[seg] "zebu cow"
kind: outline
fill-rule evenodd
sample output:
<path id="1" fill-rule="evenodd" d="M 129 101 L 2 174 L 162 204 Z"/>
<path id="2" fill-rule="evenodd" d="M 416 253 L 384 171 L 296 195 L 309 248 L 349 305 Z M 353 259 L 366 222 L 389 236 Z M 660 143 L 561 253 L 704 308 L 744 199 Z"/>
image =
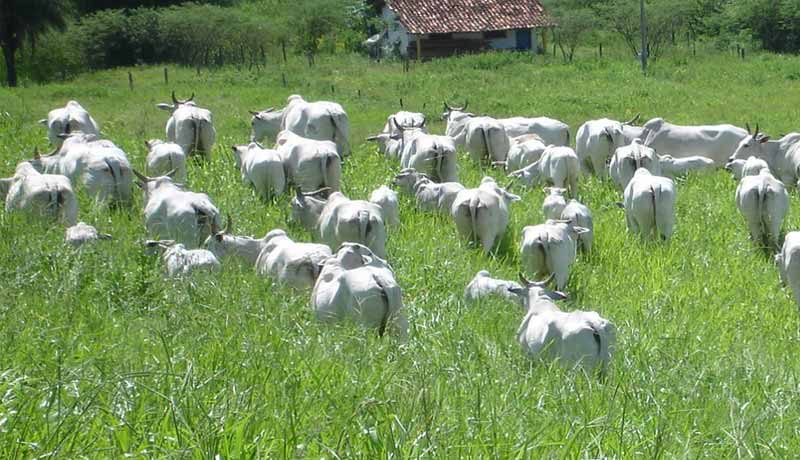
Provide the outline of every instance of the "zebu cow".
<path id="1" fill-rule="evenodd" d="M 323 243 L 331 247 L 337 247 L 345 242 L 354 242 L 363 244 L 368 247 L 379 257 L 385 257 L 386 253 L 385 246 L 387 238 L 382 209 L 376 204 L 361 200 L 351 200 L 339 192 L 331 193 L 327 200 L 320 199 L 314 196 L 317 192 L 305 193 L 298 192 L 292 202 L 292 219 L 302 224 L 307 230 L 315 232 Z"/>
<path id="2" fill-rule="evenodd" d="M 399 212 L 399 206 L 397 194 L 391 189 L 384 185 L 372 191 L 369 198 L 369 201 L 381 207 L 383 211 L 384 220 L 387 225 L 394 226 L 400 225 Z"/>
<path id="3" fill-rule="evenodd" d="M 578 240 L 580 249 L 586 253 L 590 252 L 593 242 L 593 217 L 589 208 L 575 199 L 571 199 L 564 208 L 561 213 L 560 220 L 567 221 L 574 227 L 581 227 L 588 231 L 578 233 Z"/>
<path id="4" fill-rule="evenodd" d="M 195 248 L 202 244 L 206 239 L 220 227 L 220 219 L 219 212 L 206 194 L 187 191 L 181 185 L 177 184 L 168 176 L 163 176 L 152 178 L 143 175 L 133 170 L 138 179 L 137 185 L 144 190 L 145 200 L 144 214 L 147 233 L 151 238 L 168 239 L 184 245 L 189 248 Z"/>
<path id="5" fill-rule="evenodd" d="M 633 118 L 625 123 L 605 118 L 585 122 L 578 129 L 576 137 L 576 153 L 585 172 L 592 172 L 601 177 L 605 177 L 607 170 L 606 165 L 617 149 L 629 144 L 640 135 L 641 131 L 631 125 L 639 119 L 639 113 Z"/>
<path id="6" fill-rule="evenodd" d="M 505 166 L 505 170 L 509 172 L 524 168 L 539 160 L 547 147 L 542 138 L 535 134 L 527 134 L 510 139 L 510 146 L 508 155 L 505 162 L 494 162 L 495 165 L 501 165 Z"/>
<path id="7" fill-rule="evenodd" d="M 287 101 L 287 105 L 284 110 L 281 126 L 281 130 L 287 130 L 300 136 L 319 141 L 331 141 L 335 143 L 339 154 L 343 159 L 350 154 L 349 131 L 349 118 L 341 105 L 329 101 L 308 102 L 298 95 L 291 95 Z"/>
<path id="8" fill-rule="evenodd" d="M 465 300 L 469 302 L 475 302 L 481 299 L 495 296 L 506 300 L 510 300 L 523 305 L 523 300 L 512 292 L 513 289 L 520 289 L 521 285 L 516 282 L 492 278 L 490 273 L 486 270 L 480 270 L 468 284 L 464 291 Z"/>
<path id="9" fill-rule="evenodd" d="M 660 164 L 657 155 L 653 149 L 645 146 L 640 139 L 635 139 L 631 144 L 616 149 L 609 164 L 609 174 L 612 180 L 619 190 L 624 190 L 636 171 L 640 168 L 645 168 L 656 176 L 661 174 Z"/>
<path id="10" fill-rule="evenodd" d="M 701 156 L 712 159 L 718 167 L 724 166 L 731 154 L 748 134 L 746 130 L 729 124 L 715 125 L 691 126 L 675 125 L 667 122 L 661 118 L 654 118 L 644 124 L 642 136 L 644 145 L 654 149 L 658 154 L 668 154 L 678 158 L 682 158 L 690 156 Z"/>
<path id="11" fill-rule="evenodd" d="M 288 285 L 293 288 L 298 289 L 312 288 L 316 281 L 324 261 L 331 257 L 331 250 L 327 245 L 321 244 L 296 242 L 289 238 L 284 230 L 276 229 L 268 233 L 264 238 L 264 247 L 258 255 L 255 265 L 256 270 L 259 275 L 272 277 L 276 282 Z"/>
<path id="12" fill-rule="evenodd" d="M 437 183 L 432 181 L 425 176 L 412 169 L 408 168 L 401 171 L 394 179 L 394 185 L 399 186 L 404 192 L 415 195 L 417 208 L 424 211 L 436 211 L 449 214 L 451 209 L 452 204 L 458 193 L 466 188 L 461 184 L 456 182 L 447 182 Z"/>
<path id="13" fill-rule="evenodd" d="M 451 214 L 455 223 L 458 234 L 465 239 L 478 242 L 487 254 L 499 243 L 505 233 L 509 219 L 509 207 L 510 203 L 521 200 L 519 196 L 509 193 L 506 189 L 499 187 L 492 177 L 487 176 L 482 179 L 479 188 L 466 189 L 459 192 L 453 202 L 451 208 Z"/>
<path id="14" fill-rule="evenodd" d="M 61 174 L 68 177 L 75 187 L 80 185 L 88 195 L 100 201 L 128 204 L 131 200 L 133 179 L 131 166 L 124 151 L 118 148 L 113 142 L 106 140 L 99 140 L 96 135 L 90 135 L 74 132 L 61 137 L 65 139 L 60 148 L 56 149 L 55 153 L 45 156 L 37 156 L 29 162 L 39 171 L 50 174 Z"/>
<path id="15" fill-rule="evenodd" d="M 145 245 L 149 248 L 158 248 L 164 251 L 162 257 L 165 265 L 166 272 L 168 277 L 176 277 L 188 275 L 199 271 L 212 272 L 217 272 L 221 270 L 221 264 L 212 252 L 205 249 L 187 249 L 184 245 L 171 240 L 146 240 Z"/>
<path id="16" fill-rule="evenodd" d="M 234 235 L 232 232 L 232 218 L 228 216 L 225 226 L 222 230 L 216 231 L 212 234 L 204 241 L 203 246 L 214 254 L 217 258 L 221 260 L 227 257 L 236 257 L 245 261 L 245 265 L 254 266 L 261 252 L 267 243 L 267 236 L 259 239 L 250 236 Z"/>
<path id="17" fill-rule="evenodd" d="M 670 155 L 657 155 L 661 174 L 667 177 L 677 177 L 684 176 L 690 172 L 695 171 L 702 171 L 711 169 L 716 166 L 712 160 L 708 158 L 700 156 L 694 156 L 682 158 L 675 158 Z"/>
<path id="18" fill-rule="evenodd" d="M 364 327 L 377 329 L 381 337 L 387 332 L 402 339 L 407 336 L 408 322 L 403 313 L 402 291 L 395 278 L 391 267 L 383 260 L 377 257 L 364 245 L 347 244 L 338 249 L 336 257 L 329 257 L 323 264 L 312 293 L 311 304 L 318 320 L 331 323 L 351 319 Z M 354 255 L 342 255 L 349 251 Z"/>
<path id="19" fill-rule="evenodd" d="M 50 144 L 57 147 L 61 145 L 63 139 L 59 135 L 66 134 L 73 132 L 82 132 L 88 134 L 100 135 L 100 131 L 96 122 L 82 106 L 77 101 L 71 100 L 62 108 L 58 108 L 50 111 L 46 119 L 39 120 L 39 123 L 45 125 L 48 130 L 48 137 Z"/>
<path id="20" fill-rule="evenodd" d="M 762 169 L 758 175 L 746 176 L 741 179 L 736 191 L 736 206 L 746 219 L 751 239 L 758 244 L 762 244 L 770 248 L 777 248 L 780 240 L 780 230 L 785 216 L 789 209 L 789 196 L 783 183 L 775 178 L 768 169 Z"/>
<path id="21" fill-rule="evenodd" d="M 101 240 L 111 240 L 113 236 L 103 233 L 99 233 L 94 226 L 79 221 L 77 224 L 66 229 L 65 236 L 65 242 L 76 248 L 86 244 L 95 242 Z"/>
<path id="22" fill-rule="evenodd" d="M 542 211 L 546 219 L 560 219 L 562 211 L 566 207 L 567 203 L 565 196 L 566 189 L 555 187 L 546 187 L 544 191 L 548 193 L 544 198 L 542 206 Z"/>
<path id="23" fill-rule="evenodd" d="M 163 103 L 157 104 L 158 108 L 172 112 L 166 124 L 166 134 L 168 141 L 179 144 L 188 156 L 199 155 L 205 160 L 209 160 L 216 138 L 216 131 L 213 125 L 212 113 L 207 109 L 198 107 L 193 100 L 195 96 L 193 92 L 189 99 L 183 100 L 176 99 L 174 90 L 171 95 L 173 103 L 169 104 Z"/>
<path id="24" fill-rule="evenodd" d="M 546 145 L 568 146 L 570 142 L 569 126 L 558 120 L 546 117 L 536 117 L 532 118 L 520 117 L 497 119 L 504 128 L 507 134 L 510 138 L 514 138 L 525 135 L 532 134 L 538 135 Z"/>
<path id="25" fill-rule="evenodd" d="M 396 125 L 402 136 L 401 143 L 402 149 L 400 161 L 402 168 L 412 168 L 428 176 L 436 182 L 458 182 L 458 172 L 456 148 L 452 138 L 448 136 L 431 135 L 422 131 L 423 126 L 404 127 Z"/>
<path id="26" fill-rule="evenodd" d="M 536 185 L 542 180 L 551 185 L 561 188 L 566 188 L 572 197 L 577 194 L 578 180 L 580 176 L 580 167 L 577 155 L 570 147 L 564 147 L 548 146 L 539 160 L 523 168 L 510 173 L 509 177 L 520 179 L 522 183 L 529 187 Z"/>
<path id="27" fill-rule="evenodd" d="M 644 168 L 639 168 L 627 185 L 624 191 L 624 199 L 623 206 L 625 210 L 627 226 L 630 232 L 639 234 L 645 238 L 649 238 L 654 231 L 657 237 L 666 240 L 672 235 L 675 223 L 675 205 L 676 197 L 674 183 L 671 179 L 654 175 L 648 170 Z"/>
<path id="28" fill-rule="evenodd" d="M 181 146 L 175 143 L 162 141 L 157 139 L 144 142 L 149 151 L 146 158 L 146 169 L 145 173 L 150 176 L 155 177 L 166 175 L 171 172 L 171 175 L 177 183 L 185 183 L 187 179 L 187 174 L 186 155 Z"/>
<path id="29" fill-rule="evenodd" d="M 524 303 L 527 312 L 517 332 L 518 340 L 525 351 L 532 356 L 548 361 L 555 361 L 567 368 L 579 368 L 590 374 L 598 371 L 600 378 L 605 377 L 616 343 L 616 334 L 614 325 L 595 312 L 578 311 L 562 312 L 553 301 L 567 298 L 564 293 L 544 289 L 548 281 L 532 282 L 520 276 L 524 287 L 511 289 Z"/>
<path id="30" fill-rule="evenodd" d="M 420 132 L 427 133 L 425 126 L 426 120 L 424 114 L 415 112 L 401 111 L 389 116 L 380 134 L 366 138 L 367 141 L 374 141 L 378 143 L 379 151 L 389 158 L 399 159 L 403 152 L 403 144 L 402 140 L 403 132 L 401 129 L 419 127 Z"/>
<path id="31" fill-rule="evenodd" d="M 751 156 L 746 160 L 736 159 L 732 159 L 726 164 L 725 169 L 733 173 L 734 178 L 738 181 L 743 177 L 759 174 L 762 169 L 769 169 L 769 165 L 765 160 Z"/>
<path id="32" fill-rule="evenodd" d="M 246 184 L 252 185 L 259 197 L 265 200 L 282 195 L 286 189 L 286 176 L 283 162 L 278 150 L 264 149 L 253 141 L 249 144 L 232 146 L 234 160 L 240 171 L 242 181 Z"/>
<path id="33" fill-rule="evenodd" d="M 29 162 L 22 162 L 17 166 L 14 177 L 0 180 L 0 195 L 5 201 L 5 208 L 6 212 L 20 211 L 37 218 L 54 219 L 68 226 L 73 226 L 77 222 L 78 208 L 78 203 L 69 179 L 63 175 L 49 174 L 40 174 Z"/>
<path id="34" fill-rule="evenodd" d="M 468 105 L 468 101 L 465 101 L 464 105 L 460 107 L 455 107 L 449 106 L 445 101 L 444 106 L 444 111 L 441 118 L 446 122 L 446 128 L 445 135 L 452 137 L 456 146 L 464 146 L 466 139 L 466 125 L 469 120 L 475 116 L 475 115 L 466 111 Z"/>
<path id="35" fill-rule="evenodd" d="M 489 163 L 496 162 L 501 162 L 506 160 L 510 146 L 509 138 L 503 125 L 496 119 L 489 117 L 472 117 L 468 121 L 465 127 L 465 146 L 473 162 L 478 163 L 482 163 L 487 159 Z"/>
<path id="36" fill-rule="evenodd" d="M 252 116 L 251 121 L 251 134 L 250 138 L 251 142 L 262 142 L 267 139 L 275 141 L 280 131 L 285 109 L 277 110 L 271 107 L 261 111 L 249 111 Z"/>
<path id="37" fill-rule="evenodd" d="M 788 186 L 794 186 L 800 178 L 800 133 L 792 133 L 785 135 L 780 139 L 774 141 L 759 131 L 759 125 L 752 134 L 747 124 L 748 134 L 739 144 L 729 160 L 744 160 L 751 156 L 764 160 L 768 165 L 773 174 Z"/>
<path id="38" fill-rule="evenodd" d="M 336 145 L 330 141 L 319 141 L 302 137 L 289 131 L 282 131 L 278 136 L 277 149 L 282 159 L 286 173 L 287 182 L 293 184 L 303 192 L 310 192 L 326 187 L 334 191 L 338 191 L 340 187 L 341 171 L 341 158 L 337 152 Z"/>
<path id="39" fill-rule="evenodd" d="M 800 307 L 800 231 L 793 231 L 786 234 L 781 251 L 775 257 L 775 263 L 777 264 L 781 281 L 783 285 L 790 288 L 796 304 Z"/>
<path id="40" fill-rule="evenodd" d="M 520 248 L 521 256 L 521 265 L 525 271 L 542 276 L 554 275 L 557 289 L 561 290 L 565 288 L 569 278 L 571 265 L 576 261 L 578 236 L 588 230 L 581 227 L 572 225 L 567 221 L 548 220 L 543 224 L 524 227 L 522 231 L 522 240 Z"/>

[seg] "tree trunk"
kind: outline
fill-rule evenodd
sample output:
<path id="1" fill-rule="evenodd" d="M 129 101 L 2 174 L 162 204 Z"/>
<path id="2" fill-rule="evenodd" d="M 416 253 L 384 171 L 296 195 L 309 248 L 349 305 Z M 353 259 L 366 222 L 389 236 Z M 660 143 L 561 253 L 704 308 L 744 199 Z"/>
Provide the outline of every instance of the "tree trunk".
<path id="1" fill-rule="evenodd" d="M 15 58 L 16 48 L 12 46 L 6 45 L 2 49 L 5 60 L 5 62 L 7 73 L 7 83 L 9 87 L 17 87 L 17 76 L 16 63 Z"/>

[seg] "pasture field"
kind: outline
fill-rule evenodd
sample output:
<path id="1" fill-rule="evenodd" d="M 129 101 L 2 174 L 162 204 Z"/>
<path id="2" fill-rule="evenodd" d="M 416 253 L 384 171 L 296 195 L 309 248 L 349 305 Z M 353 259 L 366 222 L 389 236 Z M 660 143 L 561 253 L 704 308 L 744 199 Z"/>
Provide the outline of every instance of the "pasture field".
<path id="1" fill-rule="evenodd" d="M 524 312 L 500 300 L 466 305 L 461 296 L 466 284 L 480 268 L 507 279 L 517 279 L 521 228 L 541 222 L 542 189 L 515 189 L 524 199 L 512 206 L 510 228 L 500 249 L 490 258 L 458 240 L 450 218 L 417 212 L 407 197 L 401 199 L 401 228 L 389 231 L 388 254 L 402 288 L 411 328 L 405 345 L 351 325 L 329 326 L 316 323 L 308 305 L 309 296 L 276 286 L 249 267 L 225 259 L 223 273 L 182 282 L 164 280 L 160 260 L 143 254 L 144 227 L 140 192 L 130 210 L 98 209 L 82 196 L 80 218 L 115 236 L 115 241 L 76 251 L 63 245 L 64 229 L 0 214 L 0 458 L 419 458 L 793 458 L 800 452 L 800 333 L 797 308 L 781 285 L 772 259 L 752 245 L 734 203 L 735 181 L 723 170 L 678 181 L 677 232 L 668 243 L 643 242 L 627 234 L 617 192 L 610 183 L 583 177 L 579 195 L 595 215 L 595 250 L 575 264 L 563 309 L 594 309 L 617 325 L 618 344 L 606 382 L 536 363 L 522 353 L 515 334 Z M 319 58 L 313 70 L 299 62 L 253 71 L 230 69 L 208 72 L 170 68 L 170 85 L 164 85 L 161 68 L 133 68 L 87 75 L 66 83 L 0 91 L 0 163 L 0 176 L 10 176 L 17 161 L 30 157 L 34 146 L 47 150 L 44 128 L 35 122 L 71 98 L 79 100 L 137 167 L 143 167 L 145 139 L 162 138 L 167 114 L 154 107 L 175 89 L 179 98 L 195 92 L 198 104 L 213 110 L 218 136 L 213 162 L 190 166 L 189 187 L 209 194 L 222 212 L 233 216 L 236 232 L 261 236 L 275 227 L 286 228 L 294 239 L 309 241 L 312 236 L 288 220 L 288 197 L 267 205 L 242 185 L 228 146 L 249 140 L 249 110 L 283 105 L 288 94 L 339 101 L 350 114 L 354 151 L 343 170 L 343 191 L 352 198 L 363 198 L 399 170 L 362 139 L 379 131 L 401 96 L 410 110 L 425 110 L 434 133 L 445 130 L 438 118 L 444 98 L 457 103 L 468 97 L 471 111 L 499 116 L 546 115 L 566 121 L 574 130 L 587 119 L 661 116 L 674 123 L 756 123 L 773 136 L 798 129 L 800 58 L 753 54 L 745 62 L 722 56 L 675 56 L 652 64 L 652 75 L 643 79 L 634 62 L 582 60 L 570 65 L 511 54 L 466 57 L 414 65 L 408 74 L 393 62 L 375 65 L 357 57 Z M 475 187 L 484 173 L 461 157 L 461 182 Z M 800 210 L 795 192 L 786 229 L 800 229 Z M 126 70 L 133 72 L 135 88 L 129 91 Z"/>

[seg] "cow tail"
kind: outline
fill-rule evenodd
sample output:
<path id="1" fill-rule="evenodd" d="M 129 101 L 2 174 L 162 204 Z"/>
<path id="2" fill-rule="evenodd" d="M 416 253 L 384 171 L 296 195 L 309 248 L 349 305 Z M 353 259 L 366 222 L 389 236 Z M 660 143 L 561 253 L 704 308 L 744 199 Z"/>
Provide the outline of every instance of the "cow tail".
<path id="1" fill-rule="evenodd" d="M 326 187 L 329 185 L 328 176 L 327 178 L 328 172 L 329 156 L 327 155 L 320 157 L 320 153 L 317 149 L 316 155 L 320 160 L 320 170 L 322 181 L 322 187 Z"/>
<path id="2" fill-rule="evenodd" d="M 595 324 L 589 324 L 597 349 L 597 356 L 600 361 L 600 370 L 599 372 L 600 378 L 605 378 L 607 370 L 607 362 L 609 359 L 609 344 L 603 340 L 602 334 Z"/>
<path id="3" fill-rule="evenodd" d="M 443 148 L 441 153 L 439 151 L 440 147 L 438 143 L 434 141 L 433 145 L 436 156 L 434 158 L 435 162 L 434 163 L 434 168 L 436 178 L 439 182 L 443 181 L 442 166 L 443 158 Z"/>
<path id="4" fill-rule="evenodd" d="M 388 322 L 391 311 L 390 310 L 390 305 L 388 295 L 386 291 L 386 286 L 384 286 L 380 279 L 373 272 L 372 277 L 373 279 L 380 289 L 380 295 L 382 304 L 384 309 L 379 326 L 378 332 L 380 337 L 384 336 Z"/>
<path id="5" fill-rule="evenodd" d="M 481 129 L 482 137 L 485 147 L 489 162 L 493 161 L 493 157 L 492 150 L 490 145 L 489 138 L 486 128 L 482 127 Z"/>
<path id="6" fill-rule="evenodd" d="M 661 190 L 660 185 L 655 185 L 657 186 L 650 185 L 652 206 L 653 208 L 653 220 L 657 237 L 661 236 L 660 235 L 660 230 L 658 222 L 657 202 L 660 195 Z"/>
<path id="7" fill-rule="evenodd" d="M 768 193 L 769 191 L 766 183 L 762 181 L 759 185 L 758 189 L 757 206 L 757 211 L 760 223 L 761 229 L 762 242 L 766 242 L 768 239 L 769 223 L 768 221 L 769 217 L 767 207 Z"/>
<path id="8" fill-rule="evenodd" d="M 471 223 L 471 240 L 478 240 L 478 229 L 477 224 L 478 216 L 480 201 L 479 197 L 476 195 L 470 198 L 469 205 L 469 212 Z"/>
<path id="9" fill-rule="evenodd" d="M 192 205 L 196 216 L 198 229 L 208 229 L 208 233 L 210 234 L 212 230 L 214 221 L 216 217 L 216 211 L 195 205 Z M 202 240 L 198 243 L 202 244 Z"/>
<path id="10" fill-rule="evenodd" d="M 192 123 L 194 127 L 194 142 L 193 147 L 195 152 L 203 152 L 200 154 L 205 154 L 204 150 L 202 150 L 202 146 L 200 144 L 201 122 L 202 121 L 192 117 Z"/>
<path id="11" fill-rule="evenodd" d="M 365 210 L 361 210 L 358 212 L 359 234 L 360 241 L 366 244 L 368 235 L 370 228 L 370 215 L 369 211 Z"/>
<path id="12" fill-rule="evenodd" d="M 549 233 L 545 235 L 544 240 L 540 239 L 538 241 L 538 247 L 541 253 L 542 257 L 545 264 L 545 268 L 547 271 L 547 275 L 554 273 L 553 260 L 552 262 L 551 252 L 549 249 Z"/>
<path id="13" fill-rule="evenodd" d="M 122 198 L 119 188 L 119 179 L 121 176 L 120 164 L 116 161 L 110 161 L 107 157 L 104 161 L 108 167 L 111 175 L 114 182 L 114 195 L 119 198 Z"/>
<path id="14" fill-rule="evenodd" d="M 566 129 L 566 146 L 569 146 L 571 141 L 570 133 L 569 129 Z"/>

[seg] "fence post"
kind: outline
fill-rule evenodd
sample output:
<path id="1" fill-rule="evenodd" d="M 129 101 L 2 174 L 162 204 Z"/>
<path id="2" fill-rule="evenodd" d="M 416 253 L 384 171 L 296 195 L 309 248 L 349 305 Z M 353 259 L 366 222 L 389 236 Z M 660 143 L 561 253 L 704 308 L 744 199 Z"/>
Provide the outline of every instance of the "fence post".
<path id="1" fill-rule="evenodd" d="M 287 87 L 288 86 L 287 83 L 286 74 L 284 73 L 282 73 L 282 79 L 283 87 Z"/>
<path id="2" fill-rule="evenodd" d="M 331 84 L 331 93 L 334 94 L 335 94 L 335 88 L 334 84 Z"/>
<path id="3" fill-rule="evenodd" d="M 132 92 L 134 88 L 133 77 L 131 72 L 128 72 L 128 77 L 129 87 Z"/>
<path id="4" fill-rule="evenodd" d="M 165 85 L 168 85 L 169 83 L 168 72 L 168 68 L 166 67 L 165 66 L 163 70 L 164 74 L 164 79 Z"/>
<path id="5" fill-rule="evenodd" d="M 286 44 L 285 40 L 284 40 L 281 42 L 283 59 L 284 63 L 287 63 Z"/>

